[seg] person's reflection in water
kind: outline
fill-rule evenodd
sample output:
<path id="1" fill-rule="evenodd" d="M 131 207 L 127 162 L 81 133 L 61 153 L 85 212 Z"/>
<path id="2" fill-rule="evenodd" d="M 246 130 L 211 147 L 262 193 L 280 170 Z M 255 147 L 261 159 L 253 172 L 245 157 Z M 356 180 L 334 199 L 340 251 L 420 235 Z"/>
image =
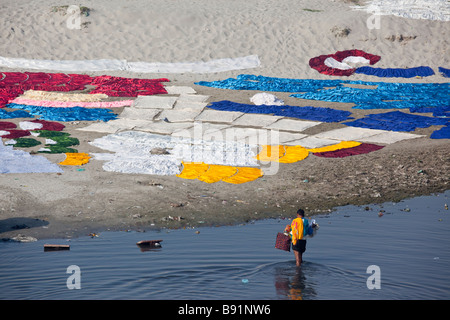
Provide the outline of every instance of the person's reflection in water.
<path id="1" fill-rule="evenodd" d="M 301 268 L 297 268 L 289 270 L 280 268 L 279 270 L 276 270 L 275 281 L 275 286 L 277 295 L 284 297 L 291 300 L 303 300 L 306 291 L 308 296 L 312 294 L 314 295 L 312 288 L 307 287 L 307 283 L 306 278 L 304 272 Z"/>

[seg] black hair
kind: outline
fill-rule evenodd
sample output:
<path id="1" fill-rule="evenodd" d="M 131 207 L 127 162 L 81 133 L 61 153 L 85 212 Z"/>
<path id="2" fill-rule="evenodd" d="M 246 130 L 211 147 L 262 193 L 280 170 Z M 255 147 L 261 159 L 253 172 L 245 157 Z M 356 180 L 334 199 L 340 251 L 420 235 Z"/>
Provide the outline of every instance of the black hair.
<path id="1" fill-rule="evenodd" d="M 297 214 L 302 216 L 303 218 L 305 214 L 305 213 L 303 209 L 298 209 L 297 212 Z"/>

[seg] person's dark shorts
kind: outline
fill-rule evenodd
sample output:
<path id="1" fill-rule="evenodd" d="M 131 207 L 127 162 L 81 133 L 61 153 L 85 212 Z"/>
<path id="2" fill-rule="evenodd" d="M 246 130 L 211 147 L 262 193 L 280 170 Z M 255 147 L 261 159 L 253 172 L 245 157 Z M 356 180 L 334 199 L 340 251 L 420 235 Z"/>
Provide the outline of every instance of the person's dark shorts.
<path id="1" fill-rule="evenodd" d="M 292 249 L 301 253 L 305 252 L 306 248 L 306 240 L 302 239 L 303 240 L 298 240 L 295 245 L 293 243 L 292 245 Z"/>

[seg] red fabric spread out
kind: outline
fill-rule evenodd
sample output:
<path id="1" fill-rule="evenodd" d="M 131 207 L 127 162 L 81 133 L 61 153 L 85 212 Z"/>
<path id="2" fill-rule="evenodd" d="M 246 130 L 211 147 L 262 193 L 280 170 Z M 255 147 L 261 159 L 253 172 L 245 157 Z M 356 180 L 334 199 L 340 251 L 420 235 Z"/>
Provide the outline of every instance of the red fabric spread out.
<path id="1" fill-rule="evenodd" d="M 68 92 L 66 91 L 84 90 L 86 85 L 90 84 L 92 82 L 93 78 L 87 75 L 77 74 L 50 73 L 40 72 L 2 72 L 0 82 L 0 107 L 4 107 L 8 102 L 10 100 L 15 98 L 27 90 L 60 91 Z"/>
<path id="2" fill-rule="evenodd" d="M 19 83 L 21 83 L 27 80 L 28 76 L 26 73 L 18 72 L 3 72 L 2 71 L 3 77 L 0 81 L 0 86 L 6 86 L 13 85 Z"/>
<path id="3" fill-rule="evenodd" d="M 341 158 L 355 155 L 364 154 L 384 148 L 384 146 L 375 145 L 375 144 L 362 143 L 362 144 L 355 147 L 324 152 L 315 153 L 313 154 L 320 157 L 333 158 Z"/>
<path id="4" fill-rule="evenodd" d="M 164 78 L 158 79 L 148 79 L 126 78 L 103 75 L 96 77 L 90 84 L 98 87 L 90 92 L 92 94 L 101 93 L 116 97 L 135 97 L 139 95 L 168 94 L 161 82 L 169 82 L 170 80 Z"/>
<path id="5" fill-rule="evenodd" d="M 9 122 L 0 122 L 0 130 L 11 129 L 13 129 L 17 127 L 15 123 Z"/>
<path id="6" fill-rule="evenodd" d="M 10 132 L 7 134 L 0 137 L 4 138 L 13 139 L 31 135 L 30 130 L 24 130 L 14 129 L 17 127 L 15 123 L 3 121 L 0 124 L 0 130 Z M 63 124 L 56 122 L 36 119 L 29 122 L 39 123 L 44 126 L 38 130 L 58 131 L 62 131 L 65 127 Z"/>
<path id="7" fill-rule="evenodd" d="M 86 89 L 86 85 L 92 85 L 97 87 L 89 93 L 103 93 L 115 97 L 135 97 L 139 95 L 168 94 L 162 83 L 171 81 L 165 78 L 157 79 L 143 79 L 116 77 L 104 75 L 96 77 L 92 77 L 88 75 L 80 74 L 49 73 L 41 72 L 2 72 L 0 75 L 0 108 L 5 106 L 11 100 L 22 94 L 27 90 L 36 90 L 64 92 L 71 91 L 82 90 Z"/>
<path id="8" fill-rule="evenodd" d="M 1 80 L 0 83 L 0 108 L 7 104 L 9 100 L 14 99 L 18 96 L 23 93 L 23 90 L 19 88 L 16 86 L 10 87 L 6 87 L 2 88 L 1 85 Z"/>
<path id="9" fill-rule="evenodd" d="M 62 124 L 57 122 L 42 120 L 36 119 L 29 122 L 38 123 L 39 123 L 43 125 L 43 127 L 38 130 L 58 131 L 62 131 L 65 127 L 66 126 Z"/>
<path id="10" fill-rule="evenodd" d="M 4 138 L 13 139 L 22 137 L 31 135 L 31 133 L 27 130 L 19 130 L 14 129 L 12 130 L 4 130 L 9 132 L 10 133 L 1 137 Z"/>
<path id="11" fill-rule="evenodd" d="M 325 65 L 325 60 L 330 57 L 340 62 L 347 57 L 352 56 L 360 56 L 365 58 L 369 60 L 371 65 L 376 63 L 382 58 L 379 56 L 370 54 L 360 50 L 355 49 L 353 50 L 348 50 L 336 52 L 335 54 L 326 55 L 322 55 L 317 57 L 311 58 L 309 62 L 310 67 L 316 70 L 320 73 L 328 75 L 341 76 L 349 76 L 354 73 L 355 69 L 350 69 L 346 70 L 336 69 Z"/>
<path id="12" fill-rule="evenodd" d="M 50 74 L 42 72 L 26 72 L 26 73 L 28 76 L 26 82 L 32 84 L 40 84 L 46 82 L 50 80 Z"/>

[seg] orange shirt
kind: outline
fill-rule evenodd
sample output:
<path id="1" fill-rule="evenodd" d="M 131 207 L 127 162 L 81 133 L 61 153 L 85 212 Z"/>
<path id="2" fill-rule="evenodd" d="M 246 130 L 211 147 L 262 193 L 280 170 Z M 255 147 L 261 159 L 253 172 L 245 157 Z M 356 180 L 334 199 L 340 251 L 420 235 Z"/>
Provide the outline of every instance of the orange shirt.
<path id="1" fill-rule="evenodd" d="M 301 218 L 297 218 L 292 221 L 291 225 L 292 239 L 292 243 L 295 245 L 297 241 L 303 238 L 303 219 Z"/>

